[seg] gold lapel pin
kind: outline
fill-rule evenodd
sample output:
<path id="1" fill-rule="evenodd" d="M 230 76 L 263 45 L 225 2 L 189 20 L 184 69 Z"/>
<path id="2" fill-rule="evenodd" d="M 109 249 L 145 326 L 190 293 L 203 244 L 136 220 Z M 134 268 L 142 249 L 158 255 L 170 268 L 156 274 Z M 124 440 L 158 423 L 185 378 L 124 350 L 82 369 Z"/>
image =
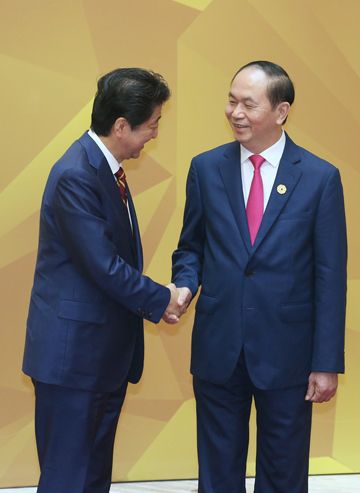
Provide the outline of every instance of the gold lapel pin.
<path id="1" fill-rule="evenodd" d="M 277 187 L 277 192 L 282 195 L 286 193 L 287 189 L 285 185 L 283 184 L 279 184 Z"/>

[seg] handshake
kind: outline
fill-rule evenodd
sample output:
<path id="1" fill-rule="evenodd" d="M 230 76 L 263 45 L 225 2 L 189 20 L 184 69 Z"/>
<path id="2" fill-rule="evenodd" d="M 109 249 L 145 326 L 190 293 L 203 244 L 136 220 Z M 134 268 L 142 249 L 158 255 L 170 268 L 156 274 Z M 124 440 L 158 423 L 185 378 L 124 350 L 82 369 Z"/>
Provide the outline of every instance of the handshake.
<path id="1" fill-rule="evenodd" d="M 162 318 L 166 323 L 170 324 L 174 324 L 178 322 L 181 316 L 185 313 L 190 302 L 192 297 L 192 294 L 189 288 L 185 287 L 177 288 L 175 284 L 172 283 L 166 286 L 171 291 L 171 296 L 170 301 L 165 312 Z"/>

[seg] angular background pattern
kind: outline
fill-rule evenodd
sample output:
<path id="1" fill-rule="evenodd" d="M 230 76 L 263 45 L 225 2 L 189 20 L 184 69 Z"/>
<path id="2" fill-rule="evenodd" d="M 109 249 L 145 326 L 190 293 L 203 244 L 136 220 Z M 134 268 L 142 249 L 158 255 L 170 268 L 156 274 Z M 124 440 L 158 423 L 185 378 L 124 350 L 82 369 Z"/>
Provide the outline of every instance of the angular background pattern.
<path id="1" fill-rule="evenodd" d="M 170 256 L 176 245 L 182 220 L 185 182 L 190 160 L 193 155 L 232 139 L 223 112 L 231 77 L 238 67 L 253 59 L 270 59 L 286 67 L 295 82 L 298 95 L 286 128 L 294 140 L 337 165 L 341 170 L 345 192 L 350 246 L 347 327 L 347 374 L 341 377 L 338 395 L 332 402 L 315 407 L 311 455 L 311 473 L 360 473 L 360 363 L 359 359 L 360 337 L 360 236 L 357 220 L 360 181 L 357 138 L 360 132 L 360 61 L 358 20 L 360 16 L 360 3 L 355 0 L 275 0 L 106 0 L 102 2 L 95 0 L 2 0 L 0 25 L 1 109 L 2 164 L 0 172 L 0 284 L 2 296 L 0 347 L 0 486 L 32 485 L 37 482 L 38 470 L 34 438 L 32 384 L 20 371 L 28 302 L 36 256 L 39 208 L 43 188 L 51 165 L 88 126 L 96 80 L 102 74 L 118 66 L 141 66 L 161 72 L 169 82 L 173 96 L 164 109 L 159 138 L 148 145 L 139 160 L 127 164 L 128 180 L 135 199 L 144 243 L 146 273 L 160 282 L 167 283 L 170 276 Z M 114 480 L 130 480 L 192 478 L 197 476 L 195 423 L 195 409 L 189 372 L 190 342 L 193 313 L 192 307 L 177 327 L 146 325 L 145 373 L 139 385 L 131 386 L 120 422 L 114 457 Z M 255 420 L 252 416 L 248 474 L 254 474 L 255 440 Z"/>

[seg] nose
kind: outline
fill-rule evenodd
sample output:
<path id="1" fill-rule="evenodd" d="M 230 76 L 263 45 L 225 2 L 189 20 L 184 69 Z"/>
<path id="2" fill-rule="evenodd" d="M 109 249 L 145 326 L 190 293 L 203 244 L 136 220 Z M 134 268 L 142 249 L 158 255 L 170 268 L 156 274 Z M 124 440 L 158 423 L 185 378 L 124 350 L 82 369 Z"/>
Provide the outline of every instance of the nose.
<path id="1" fill-rule="evenodd" d="M 232 116 L 237 119 L 240 119 L 245 117 L 244 112 L 242 107 L 239 102 L 234 108 L 232 112 Z"/>

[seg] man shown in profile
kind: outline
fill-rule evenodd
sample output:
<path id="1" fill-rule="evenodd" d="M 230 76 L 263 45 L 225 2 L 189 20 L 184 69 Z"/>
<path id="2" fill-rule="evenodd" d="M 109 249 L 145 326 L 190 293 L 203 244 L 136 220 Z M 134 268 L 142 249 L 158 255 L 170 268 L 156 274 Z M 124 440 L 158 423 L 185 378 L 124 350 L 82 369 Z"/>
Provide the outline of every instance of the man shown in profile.
<path id="1" fill-rule="evenodd" d="M 37 447 L 41 472 L 38 493 L 104 493 L 110 490 L 114 437 L 128 382 L 137 382 L 142 374 L 144 349 L 143 318 L 156 323 L 168 312 L 172 314 L 169 321 L 174 323 L 181 311 L 177 304 L 177 293 L 173 286 L 165 287 L 142 275 L 143 260 L 139 230 L 133 203 L 122 164 L 124 160 L 138 157 L 146 142 L 156 137 L 163 103 L 168 100 L 170 93 L 165 80 L 158 74 L 138 68 L 122 68 L 108 73 L 99 80 L 92 113 L 91 129 L 74 142 L 51 170 L 41 205 L 39 247 L 28 318 L 23 370 L 34 382 L 36 398 L 35 422 Z"/>

